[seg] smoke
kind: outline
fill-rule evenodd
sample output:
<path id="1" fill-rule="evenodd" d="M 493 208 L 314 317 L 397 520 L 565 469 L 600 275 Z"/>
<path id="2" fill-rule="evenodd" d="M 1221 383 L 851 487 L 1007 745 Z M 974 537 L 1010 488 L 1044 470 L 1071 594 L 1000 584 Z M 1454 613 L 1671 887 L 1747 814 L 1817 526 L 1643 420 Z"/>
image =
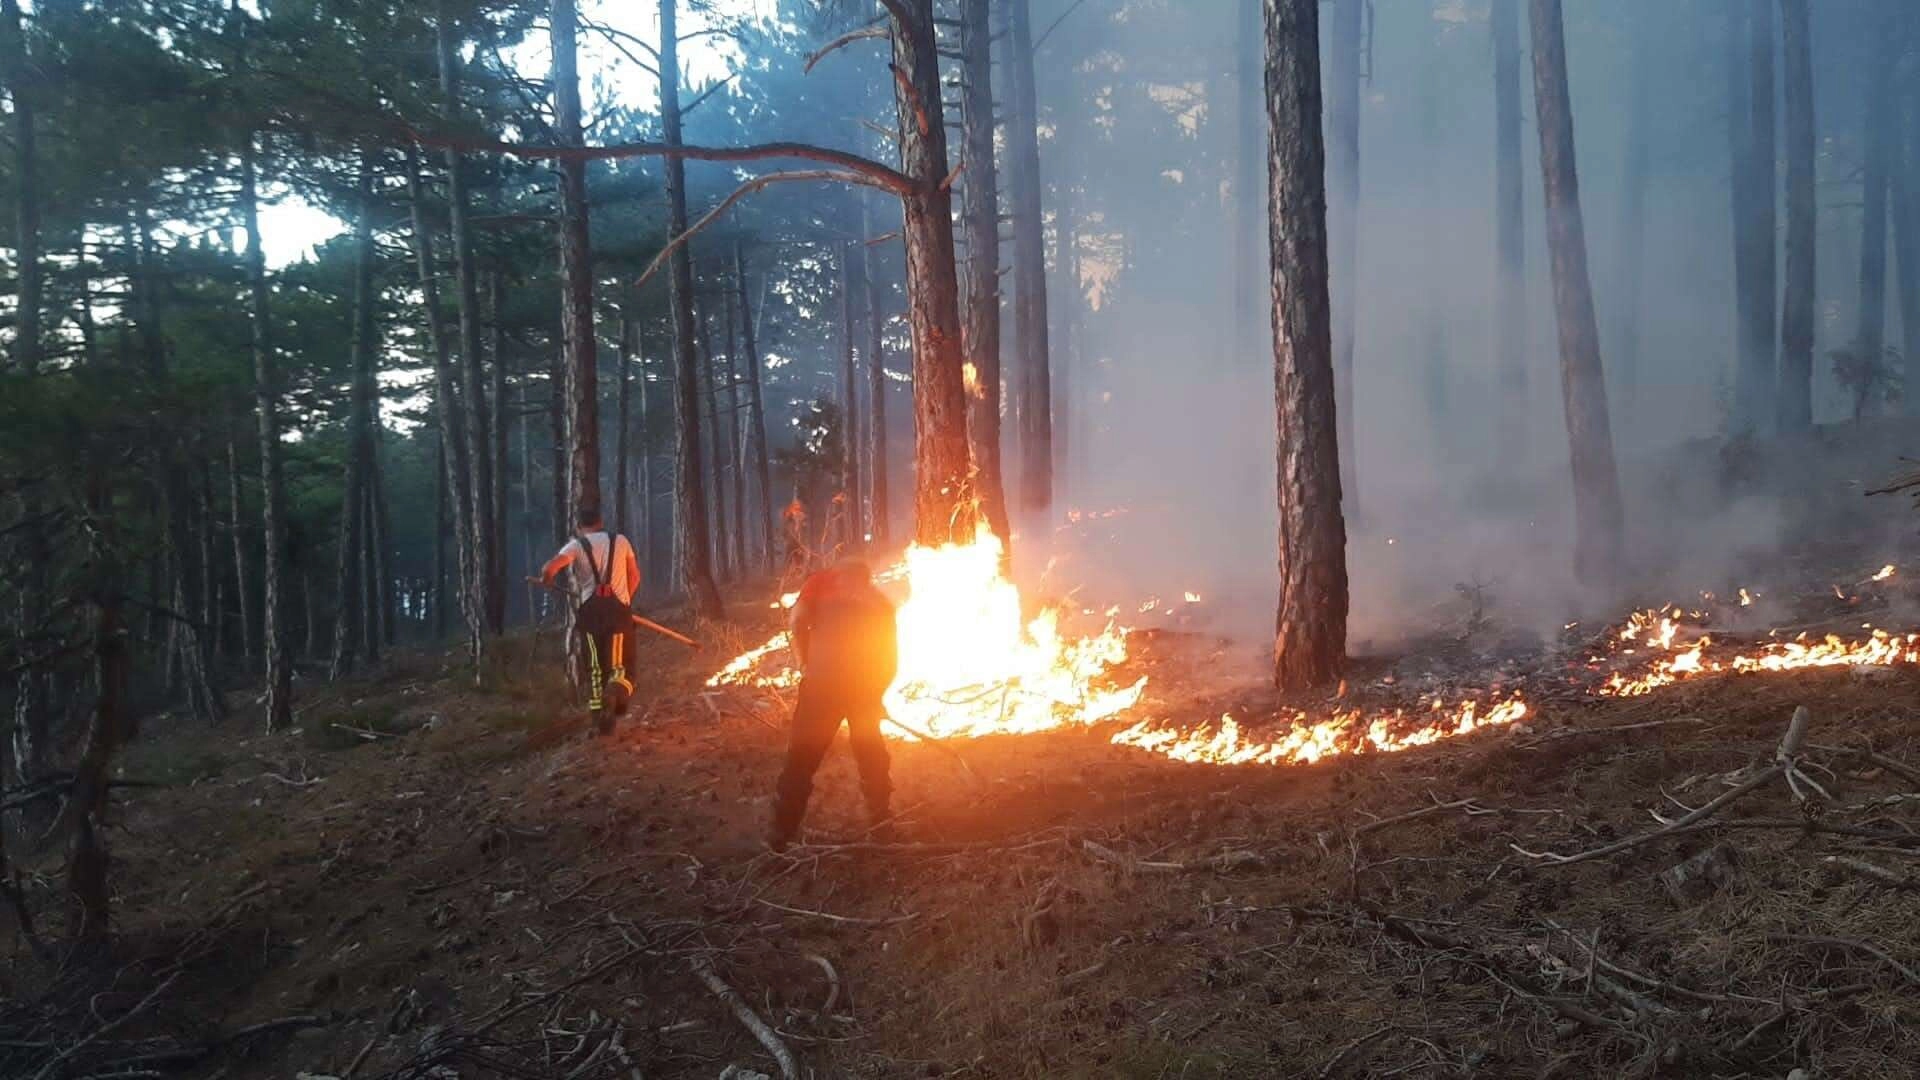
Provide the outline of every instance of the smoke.
<path id="1" fill-rule="evenodd" d="M 1580 5 L 1569 10 L 1568 36 L 1581 190 L 1615 445 L 1629 517 L 1631 571 L 1620 589 L 1595 593 L 1572 582 L 1573 519 L 1552 292 L 1544 237 L 1529 57 L 1523 57 L 1528 373 L 1525 438 L 1503 441 L 1493 339 L 1495 151 L 1487 0 L 1377 5 L 1364 63 L 1355 354 L 1358 489 L 1346 500 L 1353 652 L 1384 651 L 1457 620 L 1476 596 L 1496 619 L 1546 640 L 1570 622 L 1615 617 L 1624 605 L 1767 583 L 1809 548 L 1850 535 L 1859 549 L 1893 552 L 1910 531 L 1898 502 L 1860 500 L 1862 484 L 1882 477 L 1902 450 L 1896 431 L 1831 433 L 1817 447 L 1723 444 L 1734 326 L 1724 24 L 1715 5 Z M 1114 599 L 1201 593 L 1208 627 L 1255 641 L 1270 635 L 1277 584 L 1272 366 L 1265 264 L 1236 265 L 1238 230 L 1256 229 L 1255 259 L 1265 260 L 1265 218 L 1237 214 L 1245 88 L 1233 75 L 1241 48 L 1231 6 L 1133 0 L 1091 20 L 1061 45 L 1049 88 L 1049 183 L 1074 186 L 1085 305 L 1071 355 L 1053 359 L 1070 372 L 1064 505 L 1082 512 L 1126 511 L 1059 529 L 1029 520 L 1022 531 L 1056 565 L 1054 579 Z M 1822 205 L 1815 419 L 1839 420 L 1844 404 L 1821 357 L 1851 333 L 1858 212 Z M 1867 42 L 1853 16 L 1828 12 L 1815 94 L 1822 103 L 1862 100 L 1846 58 Z M 1629 139 L 1646 140 L 1640 256 L 1626 243 Z M 1844 148 L 1860 121 L 1841 105 L 1821 114 L 1822 135 Z M 1650 111 L 1635 119 L 1629 86 L 1647 77 Z M 1842 184 L 1847 165 L 1822 159 L 1822 182 Z"/>

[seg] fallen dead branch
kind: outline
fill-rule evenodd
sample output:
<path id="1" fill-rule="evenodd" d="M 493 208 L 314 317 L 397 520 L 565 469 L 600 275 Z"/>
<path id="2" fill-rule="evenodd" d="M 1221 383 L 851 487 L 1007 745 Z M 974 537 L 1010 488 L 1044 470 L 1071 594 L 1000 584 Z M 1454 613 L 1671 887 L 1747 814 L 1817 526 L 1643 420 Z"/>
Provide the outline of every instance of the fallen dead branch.
<path id="1" fill-rule="evenodd" d="M 755 902 L 764 906 L 787 914 L 815 918 L 838 924 L 865 927 L 883 927 L 907 922 L 917 918 L 917 913 L 910 912 L 903 915 L 880 918 L 845 916 L 823 911 L 792 907 L 762 898 L 755 898 Z"/>
<path id="2" fill-rule="evenodd" d="M 1855 939 L 1838 937 L 1790 934 L 1770 935 L 1769 940 L 1835 948 L 1857 951 L 1878 959 L 1898 973 L 1911 985 L 1920 987 L 1920 974 L 1871 942 Z"/>
<path id="3" fill-rule="evenodd" d="M 692 968 L 695 975 L 735 1016 L 774 1058 L 780 1069 L 783 1080 L 796 1080 L 799 1074 L 796 1060 L 791 1051 L 775 1032 L 754 1012 L 749 1004 L 714 972 L 710 961 L 704 956 L 695 956 L 692 961 Z"/>
<path id="4" fill-rule="evenodd" d="M 1230 850 L 1205 859 L 1188 862 L 1176 862 L 1141 860 L 1129 854 L 1121 853 L 1089 839 L 1082 839 L 1082 850 L 1096 859 L 1119 867 L 1130 872 L 1175 873 L 1208 872 L 1224 873 L 1239 870 L 1257 868 L 1266 865 L 1266 859 L 1255 852 L 1244 850 Z"/>
<path id="5" fill-rule="evenodd" d="M 1798 706 L 1776 751 L 1774 764 L 1754 772 L 1722 795 L 1655 830 L 1631 836 L 1615 842 L 1569 855 L 1530 851 L 1515 844 L 1508 845 L 1517 853 L 1546 866 L 1564 866 L 1614 855 L 1691 829 L 1773 779 L 1799 774 L 1796 766 L 1797 756 L 1810 721 L 1808 709 Z"/>
<path id="6" fill-rule="evenodd" d="M 1848 856 L 1827 856 L 1822 860 L 1824 864 L 1835 867 L 1887 887 L 1904 891 L 1920 887 L 1920 883 L 1908 876 L 1864 860 Z"/>

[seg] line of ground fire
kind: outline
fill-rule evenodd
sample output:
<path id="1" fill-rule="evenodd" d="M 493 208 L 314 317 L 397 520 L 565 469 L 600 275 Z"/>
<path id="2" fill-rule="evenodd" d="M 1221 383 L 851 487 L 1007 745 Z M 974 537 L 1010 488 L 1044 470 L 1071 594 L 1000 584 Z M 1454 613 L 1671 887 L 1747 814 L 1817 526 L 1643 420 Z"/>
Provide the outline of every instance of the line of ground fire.
<path id="1" fill-rule="evenodd" d="M 1135 720 L 1110 736 L 1110 742 L 1194 764 L 1304 765 L 1342 754 L 1397 752 L 1519 722 L 1532 712 L 1524 692 L 1496 690 L 1428 698 L 1425 705 L 1408 707 L 1333 706 L 1324 712 L 1296 707 L 1261 720 L 1258 734 L 1230 713 L 1198 724 L 1131 715 L 1145 692 L 1147 677 L 1122 683 L 1113 674 L 1128 658 L 1129 627 L 1117 622 L 1121 608 L 1079 613 L 1105 621 L 1097 631 L 1079 636 L 1062 629 L 1063 610 L 1053 606 L 1024 621 L 1018 589 L 1001 571 L 999 542 L 984 530 L 971 544 L 912 549 L 880 578 L 905 583 L 908 595 L 899 610 L 900 674 L 886 698 L 894 736 L 910 741 L 1025 734 Z M 1920 663 L 1920 633 L 1897 633 L 1863 624 L 1864 637 L 1770 631 L 1760 640 L 1743 642 L 1710 634 L 1711 610 L 1672 605 L 1635 611 L 1591 644 L 1573 679 L 1585 693 L 1598 697 L 1636 697 L 1689 678 L 1832 667 L 1868 668 Z M 783 631 L 735 657 L 708 680 L 708 687 L 789 688 L 799 682 Z M 1890 581 L 1896 569 L 1887 565 L 1856 587 Z M 1157 597 L 1135 606 L 1143 614 L 1162 606 Z M 1741 588 L 1739 604 L 1749 607 L 1757 593 Z M 1187 592 L 1186 604 L 1200 603 L 1200 594 Z M 1856 598 L 1834 585 L 1841 601 Z"/>

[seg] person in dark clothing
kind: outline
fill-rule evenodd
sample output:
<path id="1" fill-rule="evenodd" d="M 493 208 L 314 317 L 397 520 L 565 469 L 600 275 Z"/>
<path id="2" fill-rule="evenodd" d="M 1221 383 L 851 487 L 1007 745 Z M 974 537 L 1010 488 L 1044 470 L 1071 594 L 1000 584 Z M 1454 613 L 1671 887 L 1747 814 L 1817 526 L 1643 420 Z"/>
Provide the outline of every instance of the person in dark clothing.
<path id="1" fill-rule="evenodd" d="M 780 777 L 767 842 L 774 851 L 781 850 L 796 837 L 812 790 L 813 777 L 829 749 L 842 721 L 846 721 L 870 820 L 882 838 L 889 832 L 890 802 L 889 756 L 879 727 L 885 715 L 883 696 L 896 675 L 898 662 L 895 612 L 891 601 L 873 585 L 869 566 L 857 560 L 849 560 L 807 578 L 792 610 L 791 643 L 802 673 L 785 767 Z"/>

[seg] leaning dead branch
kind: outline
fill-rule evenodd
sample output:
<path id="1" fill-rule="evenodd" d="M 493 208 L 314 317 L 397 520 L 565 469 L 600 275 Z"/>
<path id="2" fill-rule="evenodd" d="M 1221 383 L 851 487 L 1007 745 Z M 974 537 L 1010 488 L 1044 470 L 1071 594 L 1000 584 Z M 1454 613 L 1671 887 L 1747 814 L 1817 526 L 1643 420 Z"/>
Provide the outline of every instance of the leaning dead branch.
<path id="1" fill-rule="evenodd" d="M 788 914 L 819 919 L 837 924 L 864 927 L 882 927 L 900 924 L 917 918 L 917 913 L 910 912 L 903 915 L 880 918 L 857 917 L 840 915 L 829 912 L 791 907 L 761 898 L 756 898 L 755 902 L 771 909 Z"/>
<path id="2" fill-rule="evenodd" d="M 735 1016 L 774 1058 L 780 1069 L 783 1080 L 797 1080 L 799 1072 L 793 1053 L 773 1030 L 755 1013 L 745 999 L 714 972 L 710 961 L 704 956 L 695 956 L 692 961 L 692 968 L 695 975 Z"/>
<path id="3" fill-rule="evenodd" d="M 1920 883 L 1913 878 L 1862 859 L 1846 856 L 1828 856 L 1822 860 L 1827 865 L 1843 870 L 1883 886 L 1904 891 L 1920 887 Z"/>
<path id="4" fill-rule="evenodd" d="M 1223 873 L 1265 866 L 1266 860 L 1256 852 L 1245 850 L 1230 850 L 1202 860 L 1178 862 L 1141 860 L 1129 854 L 1124 854 L 1089 839 L 1082 839 L 1082 851 L 1098 860 L 1117 866 L 1130 872 L 1167 873 L 1213 872 Z"/>
<path id="5" fill-rule="evenodd" d="M 1530 851 L 1515 844 L 1509 845 L 1515 852 L 1546 866 L 1564 866 L 1611 856 L 1683 832 L 1690 831 L 1723 809 L 1774 779 L 1792 774 L 1799 775 L 1796 762 L 1809 724 L 1809 714 L 1805 706 L 1796 708 L 1785 735 L 1776 750 L 1774 764 L 1756 771 L 1722 795 L 1681 817 L 1668 822 L 1661 828 L 1625 838 L 1615 842 L 1569 855 Z"/>
<path id="6" fill-rule="evenodd" d="M 1788 934 L 1772 935 L 1770 940 L 1843 949 L 1860 952 L 1879 960 L 1898 973 L 1911 985 L 1920 987 L 1920 973 L 1901 962 L 1873 943 L 1856 939 L 1836 937 Z"/>

